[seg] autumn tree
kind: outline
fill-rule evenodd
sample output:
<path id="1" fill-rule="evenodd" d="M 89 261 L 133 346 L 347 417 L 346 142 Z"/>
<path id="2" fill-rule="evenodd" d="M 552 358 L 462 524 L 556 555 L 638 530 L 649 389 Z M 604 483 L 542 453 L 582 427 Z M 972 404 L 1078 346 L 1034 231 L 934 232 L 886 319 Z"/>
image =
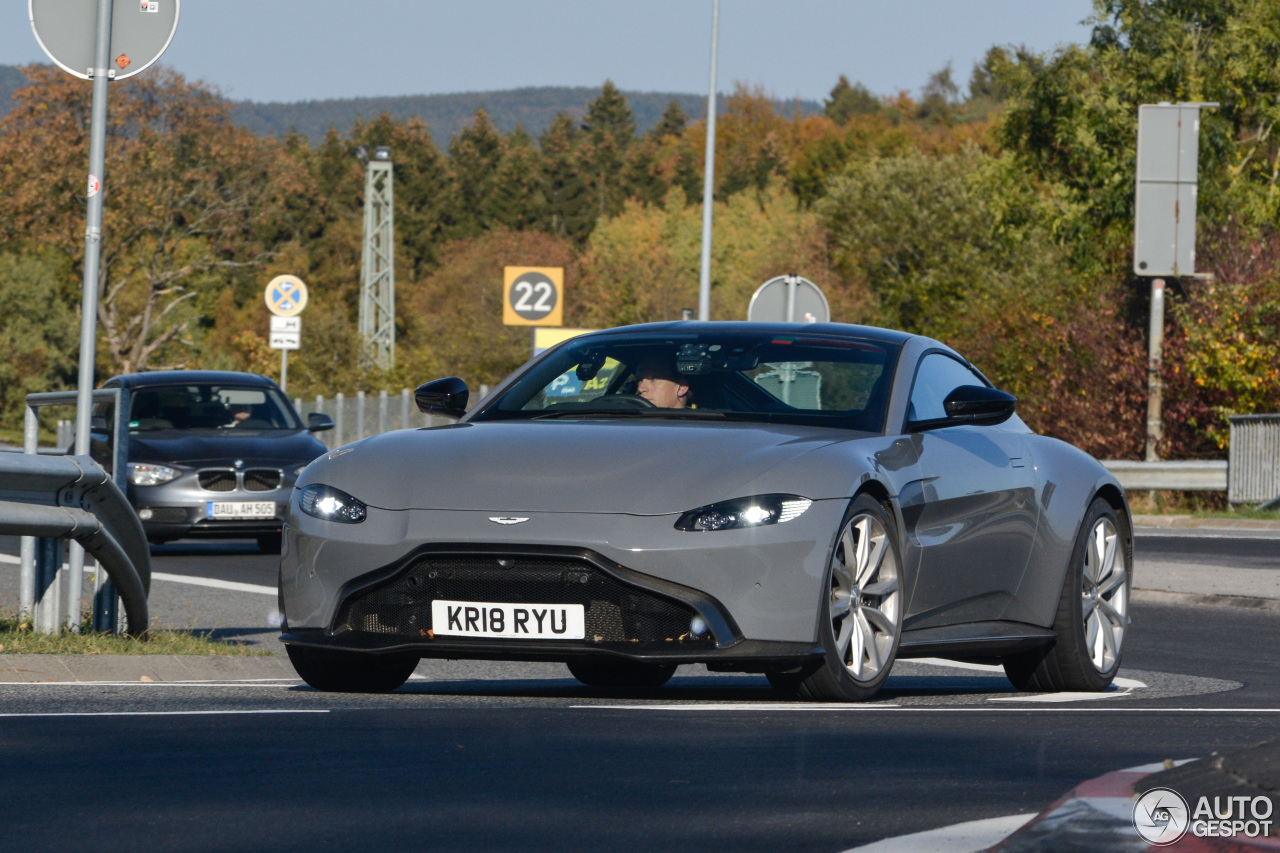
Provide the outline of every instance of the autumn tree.
<path id="1" fill-rule="evenodd" d="M 305 229 L 315 201 L 309 176 L 290 159 L 280 142 L 259 139 L 230 123 L 228 104 L 212 92 L 163 68 L 113 85 L 108 127 L 99 325 L 107 368 L 124 372 L 185 363 L 196 353 L 210 295 L 268 260 L 276 246 Z M 32 83 L 15 94 L 16 108 L 0 122 L 0 244 L 25 251 L 47 248 L 71 259 L 73 275 L 63 286 L 75 287 L 83 259 L 84 165 L 88 160 L 90 86 L 52 67 L 34 66 L 23 69 Z"/>

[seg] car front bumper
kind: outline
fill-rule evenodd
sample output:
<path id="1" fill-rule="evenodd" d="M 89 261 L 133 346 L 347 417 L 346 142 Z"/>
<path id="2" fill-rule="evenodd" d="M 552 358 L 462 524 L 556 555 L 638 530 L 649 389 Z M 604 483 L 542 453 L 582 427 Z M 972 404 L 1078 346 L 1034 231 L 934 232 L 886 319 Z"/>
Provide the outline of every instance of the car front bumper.
<path id="1" fill-rule="evenodd" d="M 138 515 L 149 541 L 159 542 L 183 538 L 248 538 L 281 533 L 292 490 L 293 480 L 284 474 L 279 487 L 263 490 L 246 490 L 242 485 L 232 490 L 215 492 L 200 488 L 194 474 L 188 474 L 171 482 L 157 486 L 128 486 L 128 497 Z M 271 517 L 218 517 L 213 509 L 215 504 L 271 504 Z"/>
<path id="2" fill-rule="evenodd" d="M 675 531 L 675 515 L 652 516 L 582 513 L 509 513 L 433 510 L 388 511 L 371 508 L 362 524 L 338 524 L 298 513 L 295 502 L 286 522 L 280 584 L 286 643 L 372 650 L 412 649 L 425 657 L 566 660 L 592 655 L 619 655 L 637 659 L 768 667 L 816 653 L 815 642 L 827 557 L 847 504 L 844 500 L 816 501 L 799 519 L 759 528 L 710 532 Z M 633 630 L 594 628 L 583 641 L 435 636 L 430 621 L 430 600 L 562 603 L 579 594 L 591 619 L 592 606 L 618 609 L 620 624 L 648 626 Z M 569 589 L 556 601 L 554 586 L 532 587 L 519 579 L 570 576 L 590 575 L 589 587 Z M 453 571 L 476 582 L 467 588 L 427 581 Z M 692 617 L 700 617 L 709 628 L 701 638 L 690 631 Z M 382 604 L 363 608 L 352 605 L 374 591 Z M 494 524 L 493 517 L 527 517 L 529 521 L 513 525 Z M 414 574 L 423 585 L 411 589 Z"/>

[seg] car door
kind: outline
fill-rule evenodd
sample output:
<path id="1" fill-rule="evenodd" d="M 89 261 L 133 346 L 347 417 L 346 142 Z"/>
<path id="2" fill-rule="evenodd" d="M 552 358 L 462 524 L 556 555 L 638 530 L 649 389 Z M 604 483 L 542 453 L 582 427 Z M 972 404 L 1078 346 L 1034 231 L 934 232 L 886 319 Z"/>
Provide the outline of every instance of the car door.
<path id="1" fill-rule="evenodd" d="M 907 611 L 908 627 L 915 628 L 1000 619 L 1016 592 L 1029 560 L 1037 528 L 1036 472 L 1019 418 L 996 426 L 949 426 L 917 432 L 920 479 L 901 495 L 906 532 L 918 552 L 917 582 Z M 922 357 L 913 383 L 907 417 L 909 423 L 944 417 L 943 401 L 957 386 L 990 384 L 960 360 L 938 350 Z"/>

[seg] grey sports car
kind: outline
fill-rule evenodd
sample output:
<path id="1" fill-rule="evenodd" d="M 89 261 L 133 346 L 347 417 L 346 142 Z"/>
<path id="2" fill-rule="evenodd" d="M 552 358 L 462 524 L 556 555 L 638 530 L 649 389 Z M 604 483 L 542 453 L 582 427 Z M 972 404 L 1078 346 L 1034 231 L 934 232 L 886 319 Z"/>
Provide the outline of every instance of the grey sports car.
<path id="1" fill-rule="evenodd" d="M 1097 461 L 1063 442 L 1032 433 L 1014 412 L 1015 402 L 953 350 L 929 338 L 856 325 L 680 322 L 618 328 L 572 339 L 525 364 L 468 413 L 466 384 L 454 378 L 431 381 L 415 391 L 420 409 L 458 418 L 452 425 L 382 434 L 335 450 L 308 467 L 295 485 L 284 527 L 279 594 L 288 653 L 301 678 L 323 691 L 387 691 L 402 685 L 422 658 L 563 661 L 578 680 L 592 686 L 660 686 L 682 663 L 702 663 L 712 670 L 761 672 L 785 694 L 815 700 L 864 700 L 881 688 L 896 658 L 931 657 L 1001 663 L 1015 686 L 1036 691 L 1105 689 L 1117 673 L 1129 620 L 1132 542 L 1127 496 Z"/>

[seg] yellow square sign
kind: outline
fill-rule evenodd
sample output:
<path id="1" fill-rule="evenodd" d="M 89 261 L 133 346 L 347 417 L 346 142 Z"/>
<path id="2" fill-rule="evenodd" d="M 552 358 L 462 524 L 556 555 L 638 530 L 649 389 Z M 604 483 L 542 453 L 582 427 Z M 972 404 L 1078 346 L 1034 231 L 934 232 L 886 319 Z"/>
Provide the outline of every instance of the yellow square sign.
<path id="1" fill-rule="evenodd" d="M 509 266 L 504 268 L 503 324 L 510 325 L 557 327 L 563 325 L 563 268 L 518 267 Z"/>

